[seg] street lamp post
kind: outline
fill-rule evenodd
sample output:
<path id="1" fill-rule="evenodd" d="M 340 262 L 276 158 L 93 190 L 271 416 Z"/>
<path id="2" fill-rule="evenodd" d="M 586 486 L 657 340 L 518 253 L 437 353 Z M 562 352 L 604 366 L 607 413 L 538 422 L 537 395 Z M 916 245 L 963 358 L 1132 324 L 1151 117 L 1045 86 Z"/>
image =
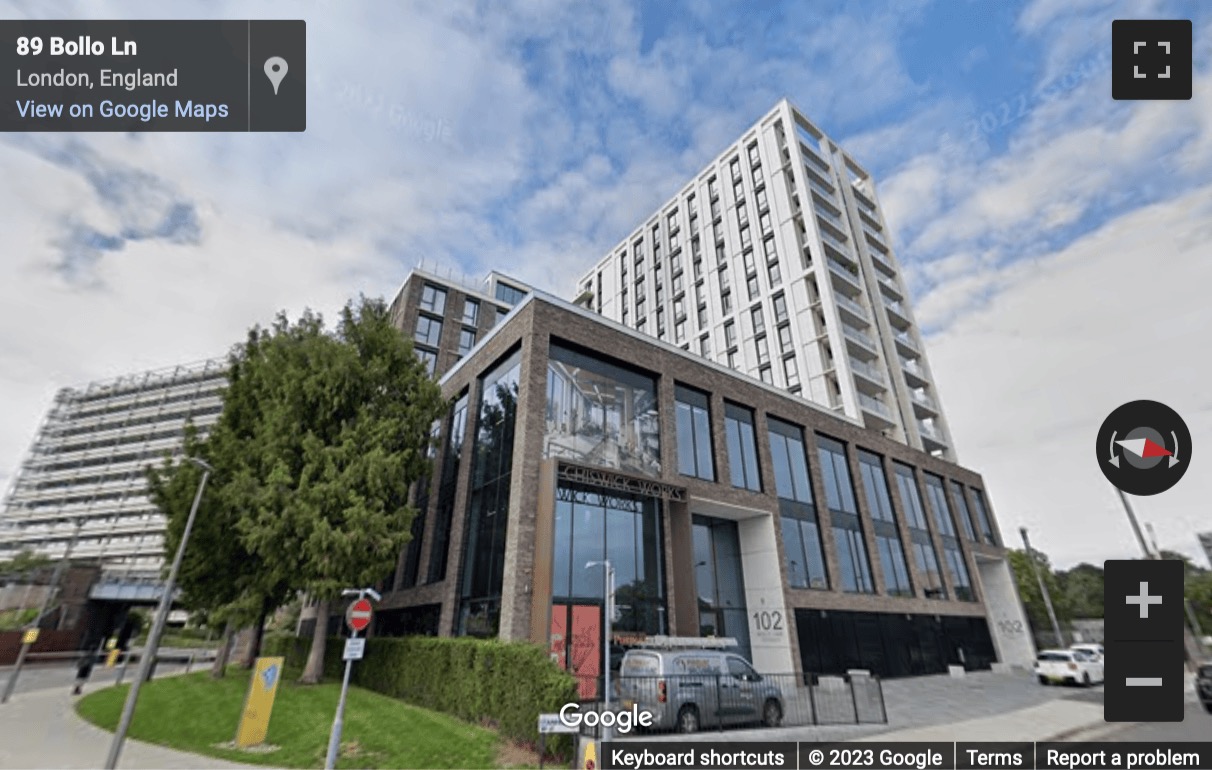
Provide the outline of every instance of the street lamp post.
<path id="1" fill-rule="evenodd" d="M 202 469 L 203 473 L 169 572 L 151 629 L 136 674 L 125 702 L 118 726 L 113 737 L 105 765 L 106 770 L 115 770 L 132 719 L 141 687 L 147 677 L 156 656 L 160 639 L 171 605 L 175 583 L 208 478 L 214 468 L 199 458 L 187 458 Z"/>
<path id="2" fill-rule="evenodd" d="M 587 562 L 586 569 L 598 566 L 605 566 L 605 611 L 604 634 L 604 660 L 605 664 L 603 706 L 603 713 L 609 713 L 610 709 L 611 681 L 611 652 L 612 626 L 614 603 L 614 591 L 615 569 L 609 560 Z M 602 726 L 602 741 L 609 740 L 611 731 L 610 727 Z"/>
<path id="3" fill-rule="evenodd" d="M 47 612 L 49 605 L 57 590 L 62 574 L 69 562 L 71 553 L 78 540 L 83 520 L 77 517 L 75 529 L 62 558 L 53 571 L 51 581 L 43 598 L 38 613 L 30 625 L 33 629 L 40 628 L 40 623 Z M 23 640 L 14 667 L 6 684 L 3 694 L 0 698 L 0 704 L 7 703 L 14 690 L 26 657 L 34 642 L 27 642 Z"/>
<path id="4" fill-rule="evenodd" d="M 1048 615 L 1052 624 L 1058 647 L 1063 647 L 1065 643 L 1061 630 L 1051 599 L 1028 538 L 1028 532 L 1026 527 L 1020 527 L 1020 532 L 1028 558 L 1038 582 Z"/>

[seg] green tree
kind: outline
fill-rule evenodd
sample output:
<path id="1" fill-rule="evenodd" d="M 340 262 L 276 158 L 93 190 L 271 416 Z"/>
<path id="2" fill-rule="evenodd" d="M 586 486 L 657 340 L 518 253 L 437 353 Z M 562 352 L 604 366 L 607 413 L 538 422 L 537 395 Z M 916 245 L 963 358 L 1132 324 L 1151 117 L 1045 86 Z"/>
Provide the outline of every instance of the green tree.
<path id="1" fill-rule="evenodd" d="M 226 482 L 235 467 L 232 452 L 236 450 L 226 427 L 218 425 L 208 438 L 200 438 L 193 425 L 186 428 L 184 457 L 177 460 L 167 459 L 161 467 L 150 467 L 147 472 L 150 497 L 167 516 L 165 547 L 166 564 L 174 557 L 202 475 L 201 468 L 184 458 L 202 458 L 216 470 L 208 479 L 178 576 L 179 602 L 185 608 L 204 617 L 208 624 L 224 629 L 217 657 L 212 668 L 212 677 L 221 677 L 225 672 L 232 634 L 237 628 L 251 624 L 254 630 L 263 625 L 265 616 L 289 595 L 290 583 L 267 572 L 245 546 L 237 530 L 242 510 L 233 503 L 233 486 Z M 252 667 L 259 645 L 255 638 L 242 665 Z"/>
<path id="2" fill-rule="evenodd" d="M 1057 578 L 1065 604 L 1073 618 L 1095 619 L 1104 617 L 1104 572 L 1102 568 L 1083 562 L 1072 569 L 1057 573 Z"/>
<path id="3" fill-rule="evenodd" d="M 392 569 L 402 547 L 408 542 L 414 511 L 407 503 L 409 486 L 427 470 L 431 424 L 446 410 L 439 389 L 413 352 L 411 343 L 392 326 L 383 301 L 363 299 L 344 308 L 335 332 L 326 332 L 321 316 L 307 311 L 294 324 L 281 314 L 270 329 L 254 328 L 233 354 L 223 414 L 211 438 L 222 443 L 224 460 L 223 503 L 239 513 L 234 528 L 256 566 L 263 585 L 283 582 L 318 599 L 317 620 L 312 647 L 301 681 L 315 683 L 321 676 L 329 606 L 344 587 L 373 585 Z"/>
<path id="4" fill-rule="evenodd" d="M 26 549 L 17 553 L 12 559 L 0 562 L 0 576 L 22 576 L 29 572 L 52 564 L 52 559 L 44 555 L 37 554 L 30 550 Z"/>
<path id="5" fill-rule="evenodd" d="M 1032 626 L 1036 630 L 1051 633 L 1052 627 L 1035 573 L 1032 569 L 1030 558 L 1024 550 L 1014 549 L 1009 552 L 1009 561 L 1014 574 L 1020 597 Z M 1051 566 L 1047 556 L 1033 549 L 1037 566 L 1046 586 L 1059 622 L 1063 629 L 1068 620 L 1072 618 L 1061 584 Z"/>

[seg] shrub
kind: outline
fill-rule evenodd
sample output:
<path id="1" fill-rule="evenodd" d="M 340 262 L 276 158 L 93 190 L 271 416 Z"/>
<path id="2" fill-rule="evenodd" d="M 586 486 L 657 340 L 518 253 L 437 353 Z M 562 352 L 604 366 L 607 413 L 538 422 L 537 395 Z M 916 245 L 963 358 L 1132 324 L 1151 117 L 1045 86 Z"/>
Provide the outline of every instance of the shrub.
<path id="1" fill-rule="evenodd" d="M 549 659 L 542 647 L 535 644 L 470 638 L 404 637 L 372 637 L 367 640 L 365 658 L 353 666 L 351 682 L 418 706 L 446 713 L 473 723 L 492 723 L 504 737 L 530 744 L 536 743 L 538 714 L 558 711 L 563 704 L 577 700 L 576 680 Z M 304 667 L 311 639 L 288 637 L 267 637 L 262 654 L 284 656 L 289 667 Z M 334 678 L 343 675 L 343 639 L 331 639 L 326 647 L 324 676 Z M 565 748 L 566 739 L 550 747 L 554 752 Z"/>

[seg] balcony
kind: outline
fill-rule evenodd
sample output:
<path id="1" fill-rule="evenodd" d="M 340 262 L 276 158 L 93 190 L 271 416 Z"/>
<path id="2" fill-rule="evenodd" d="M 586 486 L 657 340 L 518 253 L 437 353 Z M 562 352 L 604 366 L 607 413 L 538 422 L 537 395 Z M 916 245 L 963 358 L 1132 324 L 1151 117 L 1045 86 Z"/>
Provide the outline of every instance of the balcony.
<path id="1" fill-rule="evenodd" d="M 876 422 L 880 423 L 885 426 L 895 425 L 896 423 L 891 411 L 884 403 L 873 397 L 859 392 L 858 397 L 860 406 L 865 413 L 876 418 Z"/>
<path id="2" fill-rule="evenodd" d="M 872 392 L 880 392 L 885 389 L 887 381 L 885 373 L 878 367 L 871 363 L 852 357 L 849 362 L 852 370 L 856 375 L 856 384 L 859 388 Z"/>
<path id="3" fill-rule="evenodd" d="M 816 141 L 810 142 L 804 139 L 800 143 L 801 150 L 805 156 L 825 171 L 829 171 L 831 167 L 828 161 L 824 156 L 823 152 L 813 145 Z"/>
<path id="4" fill-rule="evenodd" d="M 909 359 L 901 357 L 900 361 L 907 380 L 911 387 L 922 387 L 929 384 L 929 380 L 924 369 L 917 360 Z"/>
<path id="5" fill-rule="evenodd" d="M 806 166 L 806 175 L 810 188 L 825 200 L 836 205 L 837 198 L 835 190 L 832 187 L 825 183 Z"/>
<path id="6" fill-rule="evenodd" d="M 870 317 L 866 309 L 860 303 L 841 295 L 836 295 L 835 298 L 836 303 L 840 309 L 848 312 L 851 317 L 866 326 L 870 324 Z"/>
<path id="7" fill-rule="evenodd" d="M 890 276 L 895 276 L 898 270 L 890 257 L 874 249 L 868 249 L 876 266 L 881 268 Z"/>
<path id="8" fill-rule="evenodd" d="M 887 309 L 890 322 L 896 327 L 902 330 L 908 329 L 912 325 L 912 321 L 909 317 L 908 311 L 904 305 L 898 301 L 891 300 L 885 297 L 882 302 Z"/>
<path id="9" fill-rule="evenodd" d="M 857 208 L 861 218 L 873 228 L 877 231 L 883 231 L 883 225 L 879 220 L 878 216 L 873 211 L 862 206 Z"/>
<path id="10" fill-rule="evenodd" d="M 841 279 L 841 281 L 835 281 L 835 285 L 845 293 L 851 296 L 856 296 L 861 292 L 862 286 L 856 271 L 848 267 L 833 257 L 825 257 L 831 273 L 835 276 Z"/>
<path id="11" fill-rule="evenodd" d="M 916 355 L 920 355 L 920 350 L 916 342 L 910 334 L 902 331 L 894 334 L 894 338 L 898 346 L 910 354 Z"/>
<path id="12" fill-rule="evenodd" d="M 854 193 L 860 208 L 865 209 L 874 216 L 877 216 L 876 211 L 876 204 L 873 197 L 868 193 L 856 182 L 851 187 Z"/>
<path id="13" fill-rule="evenodd" d="M 919 433 L 923 439 L 924 443 L 931 443 L 940 448 L 947 448 L 949 445 L 941 430 L 932 424 L 919 420 L 917 423 Z"/>
<path id="14" fill-rule="evenodd" d="M 890 249 L 884 238 L 877 234 L 869 227 L 864 224 L 863 229 L 864 234 L 868 241 L 884 254 L 890 253 Z"/>
<path id="15" fill-rule="evenodd" d="M 833 210 L 827 205 L 817 205 L 814 209 L 820 221 L 830 227 L 843 238 L 847 237 L 849 231 L 847 225 L 840 215 Z"/>
<path id="16" fill-rule="evenodd" d="M 926 412 L 934 414 L 939 414 L 938 406 L 936 401 L 922 389 L 917 389 L 910 392 L 910 396 L 915 406 Z"/>
<path id="17" fill-rule="evenodd" d="M 852 343 L 851 347 L 851 351 L 863 358 L 870 359 L 875 358 L 878 354 L 878 349 L 876 341 L 871 337 L 863 332 L 843 323 L 842 328 L 843 334 L 848 343 Z"/>
<path id="18" fill-rule="evenodd" d="M 843 258 L 854 266 L 856 263 L 854 253 L 849 245 L 832 234 L 828 229 L 822 227 L 818 229 L 823 244 L 834 252 L 837 256 Z"/>
<path id="19" fill-rule="evenodd" d="M 895 299 L 904 299 L 904 294 L 898 285 L 895 280 L 889 278 L 884 276 L 877 276 L 878 283 L 887 293 Z"/>

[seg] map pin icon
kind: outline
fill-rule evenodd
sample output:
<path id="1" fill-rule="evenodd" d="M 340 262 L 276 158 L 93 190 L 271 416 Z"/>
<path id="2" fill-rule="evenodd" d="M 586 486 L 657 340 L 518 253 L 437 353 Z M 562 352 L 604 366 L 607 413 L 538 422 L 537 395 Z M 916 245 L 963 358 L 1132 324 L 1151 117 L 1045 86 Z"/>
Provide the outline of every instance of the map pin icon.
<path id="1" fill-rule="evenodd" d="M 264 70 L 266 75 L 272 83 L 275 95 L 278 94 L 279 85 L 286 75 L 288 70 L 287 62 L 283 58 L 275 56 L 267 59 L 264 65 Z"/>

